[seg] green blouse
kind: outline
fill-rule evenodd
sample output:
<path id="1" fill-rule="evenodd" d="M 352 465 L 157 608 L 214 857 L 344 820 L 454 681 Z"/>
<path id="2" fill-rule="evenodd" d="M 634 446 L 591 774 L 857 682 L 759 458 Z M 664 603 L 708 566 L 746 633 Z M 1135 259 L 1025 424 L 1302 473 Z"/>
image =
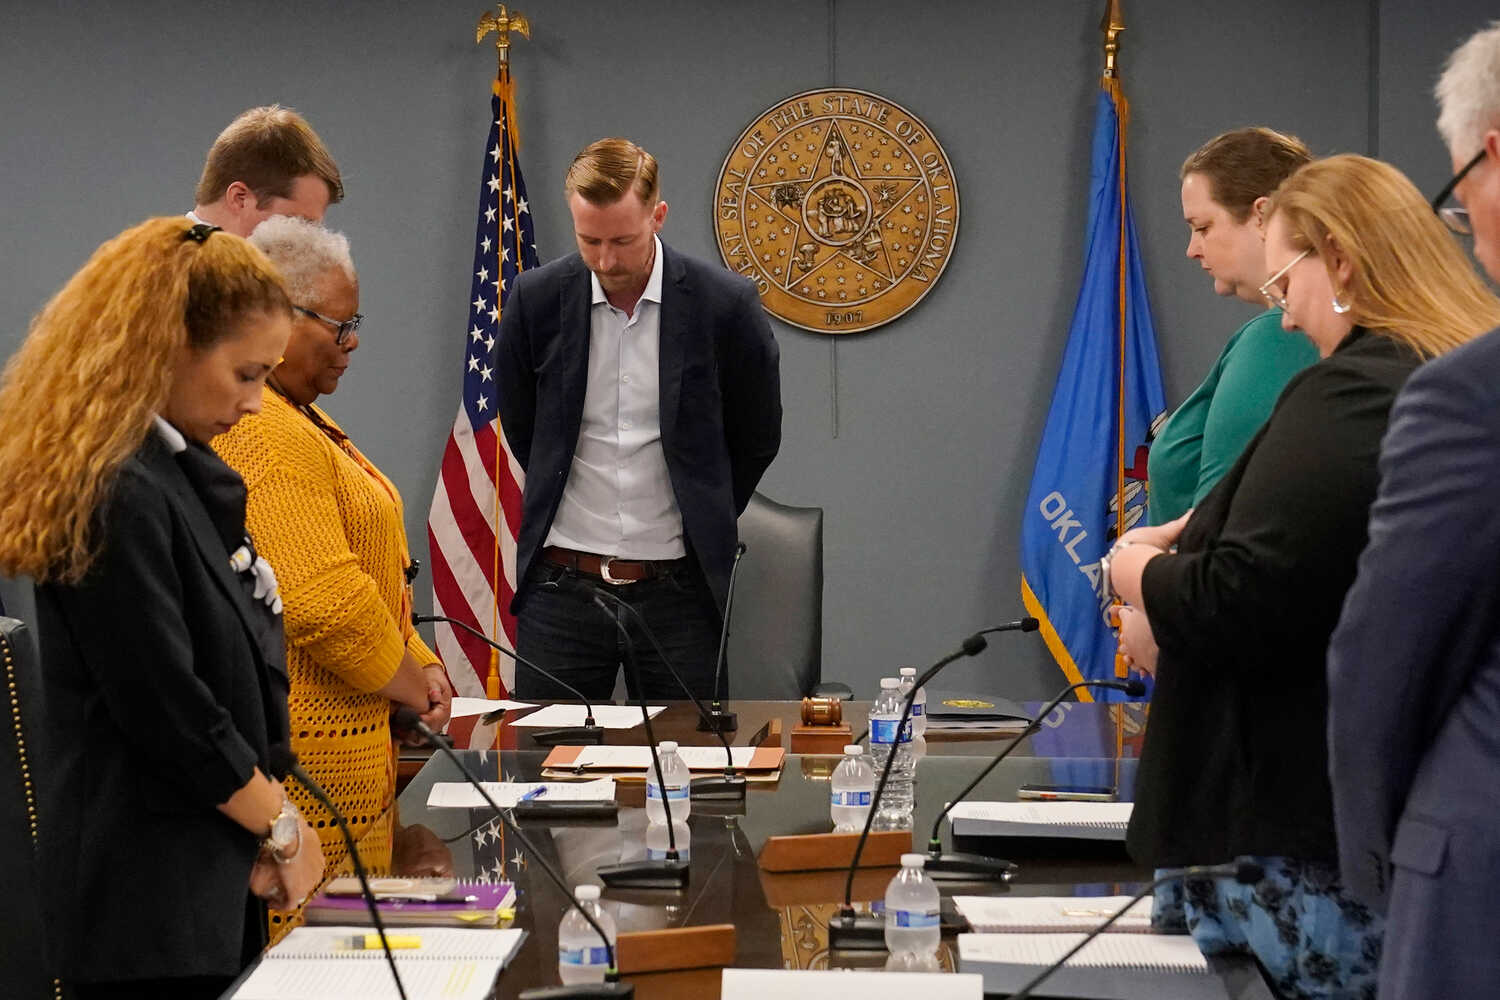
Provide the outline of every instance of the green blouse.
<path id="1" fill-rule="evenodd" d="M 1272 309 L 1246 323 L 1229 340 L 1205 379 L 1166 421 L 1150 447 L 1148 462 L 1150 523 L 1160 524 L 1173 520 L 1198 503 L 1237 460 L 1246 445 L 1267 419 L 1290 377 L 1319 359 L 1315 346 L 1301 333 L 1281 329 L 1282 311 Z"/>

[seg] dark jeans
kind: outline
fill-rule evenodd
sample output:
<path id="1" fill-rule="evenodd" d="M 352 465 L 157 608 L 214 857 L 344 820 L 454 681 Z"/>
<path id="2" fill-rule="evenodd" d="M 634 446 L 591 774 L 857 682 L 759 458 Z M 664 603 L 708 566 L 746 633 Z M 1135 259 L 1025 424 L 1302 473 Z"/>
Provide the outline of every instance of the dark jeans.
<path id="1" fill-rule="evenodd" d="M 689 563 L 663 577 L 615 586 L 563 567 L 541 563 L 528 574 L 524 600 L 518 616 L 517 649 L 520 655 L 555 673 L 579 689 L 590 701 L 610 699 L 619 667 L 626 666 L 626 686 L 632 697 L 642 694 L 647 700 L 682 699 L 685 695 L 662 662 L 663 654 L 698 698 L 711 698 L 722 622 L 711 594 Z M 519 663 L 516 670 L 516 697 L 529 700 L 571 699 L 574 695 Z M 627 628 L 641 677 L 640 692 L 626 661 L 626 646 L 615 619 Z M 636 616 L 616 605 L 615 597 L 637 610 L 649 628 L 650 637 Z M 728 696 L 727 666 L 719 690 Z M 609 610 L 595 604 L 596 593 Z"/>

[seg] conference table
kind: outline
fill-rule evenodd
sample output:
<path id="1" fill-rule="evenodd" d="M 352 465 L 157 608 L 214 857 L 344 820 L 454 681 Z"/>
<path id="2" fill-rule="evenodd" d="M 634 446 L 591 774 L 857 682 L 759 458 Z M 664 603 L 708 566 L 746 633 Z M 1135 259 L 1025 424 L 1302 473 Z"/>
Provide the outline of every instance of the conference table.
<path id="1" fill-rule="evenodd" d="M 749 782 L 744 803 L 694 802 L 687 825 L 691 876 L 686 891 L 606 889 L 602 901 L 622 932 L 718 924 L 735 925 L 735 966 L 784 969 L 883 968 L 886 953 L 834 952 L 828 948 L 827 921 L 839 912 L 847 874 L 841 871 L 770 873 L 760 869 L 756 859 L 770 836 L 829 832 L 829 778 L 838 756 L 788 754 L 777 780 Z M 510 879 L 518 890 L 516 925 L 529 934 L 496 983 L 495 997 L 511 998 L 527 987 L 557 984 L 557 929 L 567 900 L 516 841 L 485 809 L 426 808 L 433 784 L 465 780 L 448 758 L 434 755 L 405 761 L 420 766 L 398 798 L 402 823 L 421 823 L 450 844 L 456 876 Z M 1130 798 L 1148 706 L 1066 703 L 1044 721 L 1039 732 L 999 765 L 969 798 L 1009 802 L 1023 783 L 1114 785 L 1122 799 Z M 1035 845 L 1008 857 L 1020 865 L 1009 883 L 942 883 L 944 895 L 997 893 L 1096 896 L 1134 893 L 1149 880 L 1150 872 L 1129 861 L 1115 844 L 1086 858 Z M 538 852 L 561 872 L 567 884 L 598 883 L 597 867 L 645 857 L 644 782 L 618 781 L 619 819 L 605 824 L 547 825 L 528 823 L 522 828 Z M 923 848 L 935 817 L 1010 739 L 1007 734 L 932 734 L 916 769 L 914 843 Z M 495 724 L 456 719 L 451 732 L 464 764 L 484 780 L 539 781 L 547 749 L 535 745 L 526 729 L 511 725 L 518 712 Z M 626 975 L 641 998 L 714 997 L 720 993 L 720 967 Z M 735 702 L 739 724 L 731 742 L 784 740 L 799 718 L 797 703 Z M 698 731 L 691 704 L 671 704 L 652 721 L 656 737 L 690 745 L 714 745 L 714 735 Z M 1243 1000 L 1271 997 L 1250 962 L 1224 963 L 1225 995 Z M 882 897 L 895 868 L 861 868 L 854 882 L 853 898 L 858 907 Z M 644 727 L 607 731 L 607 744 L 644 744 Z M 945 935 L 938 959 L 944 971 L 956 968 L 956 939 Z M 860 733 L 869 703 L 848 702 L 844 718 Z M 945 847 L 952 848 L 951 828 L 944 822 Z"/>
<path id="2" fill-rule="evenodd" d="M 750 780 L 744 802 L 695 801 L 678 847 L 691 864 L 686 890 L 604 890 L 603 905 L 623 934 L 731 923 L 735 929 L 735 967 L 800 970 L 885 968 L 886 953 L 830 950 L 827 924 L 841 909 L 848 871 L 767 872 L 757 862 L 769 837 L 830 832 L 829 779 L 838 755 L 788 753 L 775 780 Z M 448 845 L 456 877 L 512 881 L 517 891 L 514 923 L 528 934 L 494 985 L 493 998 L 510 1000 L 529 987 L 557 985 L 557 932 L 567 901 L 536 860 L 485 808 L 427 808 L 434 784 L 466 780 L 450 759 L 427 748 L 403 748 L 399 766 L 405 784 L 397 803 L 402 824 L 423 824 Z M 1063 703 L 968 796 L 975 801 L 1014 801 L 1022 784 L 1113 785 L 1122 801 L 1130 799 L 1149 706 Z M 1004 856 L 1019 866 L 1008 882 L 941 882 L 946 912 L 950 895 L 1060 895 L 1085 897 L 1132 894 L 1145 886 L 1152 873 L 1127 859 L 1120 844 L 1107 844 L 1085 852 L 1046 841 L 1004 841 Z M 603 823 L 524 823 L 522 828 L 538 855 L 560 872 L 567 886 L 599 882 L 597 868 L 646 856 L 645 785 L 640 779 L 616 783 L 617 819 Z M 913 846 L 922 851 L 935 818 L 1012 738 L 1010 733 L 929 733 L 916 766 Z M 514 724 L 528 709 L 485 723 L 474 717 L 454 720 L 448 733 L 465 767 L 485 781 L 539 781 L 550 749 L 536 745 L 531 730 Z M 727 735 L 732 745 L 788 745 L 792 729 L 800 720 L 800 702 L 733 702 L 739 727 Z M 718 997 L 722 966 L 624 974 L 642 1000 Z M 698 717 L 691 703 L 671 703 L 651 721 L 655 737 L 689 746 L 718 744 L 717 736 L 697 730 Z M 1253 961 L 1232 958 L 1213 960 L 1226 999 L 1273 1000 Z M 853 881 L 852 901 L 862 914 L 883 895 L 895 867 L 862 867 Z M 995 854 L 998 841 L 954 837 L 946 821 L 941 829 L 945 848 Z M 644 726 L 606 731 L 606 744 L 637 747 L 645 742 Z M 937 961 L 944 972 L 957 969 L 956 938 L 945 930 Z M 870 702 L 844 702 L 844 717 L 857 735 L 863 729 Z M 1034 715 L 1041 703 L 1022 703 Z"/>

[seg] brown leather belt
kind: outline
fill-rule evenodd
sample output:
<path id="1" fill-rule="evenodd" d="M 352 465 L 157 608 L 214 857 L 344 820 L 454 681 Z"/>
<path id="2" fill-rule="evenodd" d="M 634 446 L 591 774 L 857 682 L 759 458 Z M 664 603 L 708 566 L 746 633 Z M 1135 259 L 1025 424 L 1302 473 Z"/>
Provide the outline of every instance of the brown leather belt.
<path id="1" fill-rule="evenodd" d="M 550 564 L 562 566 L 611 584 L 625 584 L 663 577 L 685 563 L 685 559 L 654 561 L 622 559 L 553 546 L 547 546 L 541 551 L 542 560 Z"/>

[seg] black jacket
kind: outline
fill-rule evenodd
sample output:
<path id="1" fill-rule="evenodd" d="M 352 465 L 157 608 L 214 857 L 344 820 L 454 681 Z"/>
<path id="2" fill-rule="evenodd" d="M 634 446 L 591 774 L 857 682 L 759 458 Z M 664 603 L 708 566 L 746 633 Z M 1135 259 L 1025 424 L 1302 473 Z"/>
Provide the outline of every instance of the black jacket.
<path id="1" fill-rule="evenodd" d="M 1328 770 L 1326 650 L 1367 537 L 1366 522 L 1378 483 L 1377 459 L 1394 397 L 1420 360 L 1391 338 L 1356 328 L 1328 358 L 1297 374 L 1284 390 L 1269 419 L 1228 473 L 1199 504 L 1179 539 L 1179 553 L 1150 560 L 1142 578 L 1144 606 L 1160 649 L 1156 685 L 1137 779 L 1128 846 L 1138 862 L 1159 866 L 1220 862 L 1245 854 L 1337 861 Z"/>
<path id="2" fill-rule="evenodd" d="M 249 876 L 259 839 L 215 809 L 248 781 L 255 766 L 271 774 L 269 747 L 288 740 L 283 636 L 280 619 L 250 595 L 250 581 L 230 570 L 230 553 L 243 534 L 244 488 L 237 475 L 201 444 L 174 457 L 154 431 L 122 469 L 94 523 L 99 555 L 81 584 L 37 587 L 38 629 L 42 652 L 43 742 L 37 759 L 43 892 L 58 969 L 67 980 L 83 982 L 158 977 L 235 975 L 244 967 L 246 940 L 262 937 L 265 928 L 252 926 L 258 907 L 247 905 Z"/>
<path id="3" fill-rule="evenodd" d="M 781 428 L 779 352 L 753 284 L 733 273 L 680 254 L 663 244 L 663 284 L 660 317 L 659 386 L 662 447 L 687 541 L 722 613 L 737 538 L 735 522 L 779 448 Z M 592 285 L 589 271 L 576 253 L 520 275 L 505 304 L 496 348 L 500 419 L 506 438 L 526 476 L 517 560 L 517 609 L 525 601 L 525 579 L 544 542 L 563 494 L 580 431 L 587 382 Z"/>

